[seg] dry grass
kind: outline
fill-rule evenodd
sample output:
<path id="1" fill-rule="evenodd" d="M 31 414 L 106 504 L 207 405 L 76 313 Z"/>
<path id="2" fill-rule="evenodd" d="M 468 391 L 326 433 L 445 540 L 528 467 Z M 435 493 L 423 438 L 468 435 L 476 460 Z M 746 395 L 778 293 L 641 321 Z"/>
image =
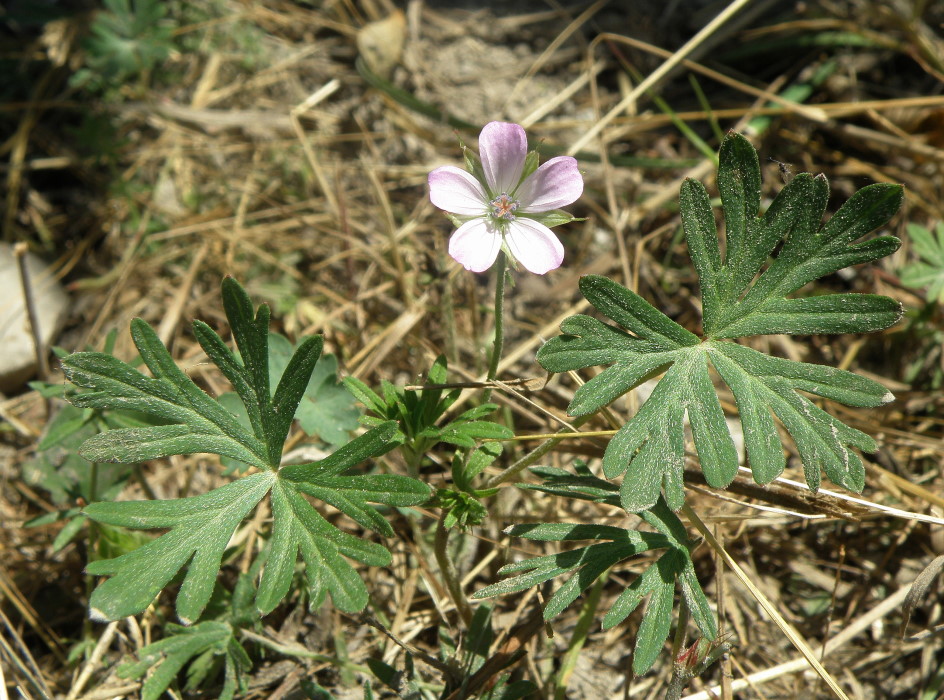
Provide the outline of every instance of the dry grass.
<path id="1" fill-rule="evenodd" d="M 444 252 L 450 226 L 424 194 L 430 169 L 459 160 L 454 129 L 371 88 L 354 70 L 359 30 L 397 11 L 390 0 L 305 4 L 219 1 L 215 19 L 177 29 L 188 44 L 151 77 L 151 89 L 108 107 L 122 139 L 113 171 L 95 165 L 65 129 L 85 107 L 65 85 L 69 57 L 80 53 L 72 24 L 50 26 L 34 44 L 17 48 L 49 59 L 26 103 L 3 106 L 5 233 L 47 252 L 74 292 L 74 311 L 62 347 L 99 346 L 106 332 L 118 329 L 117 357 L 133 357 L 127 323 L 137 315 L 152 323 L 183 366 L 215 393 L 226 390 L 188 330 L 193 317 L 225 330 L 217 289 L 224 274 L 237 277 L 255 299 L 270 301 L 281 331 L 292 337 L 320 332 L 346 372 L 368 382 L 414 383 L 436 355 L 445 351 L 457 382 L 483 377 L 491 322 L 489 277 L 465 273 Z M 568 257 L 563 268 L 541 278 L 520 274 L 509 293 L 502 380 L 541 376 L 533 354 L 564 317 L 586 307 L 575 286 L 580 274 L 607 274 L 630 286 L 689 329 L 699 327 L 697 290 L 672 205 L 684 176 L 711 180 L 714 168 L 645 95 L 649 86 L 714 147 L 708 119 L 750 135 L 764 162 L 766 195 L 782 186 L 777 161 L 830 177 L 834 208 L 867 182 L 904 182 L 907 204 L 893 223 L 899 235 L 908 221 L 926 224 L 944 218 L 944 43 L 938 34 L 944 15 L 936 4 L 895 2 L 818 0 L 793 13 L 779 2 L 731 3 L 733 17 L 697 34 L 725 3 L 692 12 L 673 2 L 627 10 L 628 3 L 597 2 L 560 10 L 556 3 L 464 10 L 415 3 L 364 40 L 362 51 L 387 50 L 400 29 L 406 42 L 390 80 L 408 93 L 476 126 L 496 118 L 522 122 L 549 147 L 599 156 L 582 160 L 588 187 L 573 213 L 589 220 L 561 229 Z M 775 354 L 854 369 L 885 382 L 899 400 L 876 411 L 832 410 L 879 441 L 881 451 L 867 460 L 866 503 L 854 504 L 785 484 L 758 490 L 747 475 L 722 494 L 692 482 L 687 500 L 718 542 L 695 552 L 697 568 L 733 649 L 691 692 L 721 684 L 716 697 L 777 698 L 833 696 L 723 558 L 730 557 L 850 698 L 939 698 L 942 676 L 941 607 L 933 584 L 901 637 L 904 595 L 921 570 L 944 551 L 943 395 L 929 388 L 930 366 L 907 383 L 906 370 L 932 348 L 901 324 L 878 335 L 764 340 Z M 0 669 L 11 697 L 134 697 L 138 686 L 116 676 L 117 661 L 158 636 L 171 611 L 166 594 L 139 619 L 102 627 L 85 621 L 85 553 L 81 538 L 54 556 L 49 547 L 59 525 L 24 529 L 25 520 L 56 509 L 41 485 L 23 480 L 20 467 L 33 454 L 50 408 L 34 391 L 5 399 L 0 544 Z M 267 643 L 318 654 L 346 653 L 356 665 L 374 656 L 402 669 L 405 647 L 437 655 L 437 627 L 461 637 L 462 628 L 422 533 L 432 534 L 437 513 L 421 512 L 406 537 L 388 542 L 395 561 L 388 569 L 363 571 L 389 635 L 329 609 L 312 615 L 290 602 L 264 621 Z M 628 668 L 637 616 L 608 633 L 593 625 L 566 682 L 554 675 L 572 641 L 579 605 L 554 620 L 552 637 L 535 616 L 538 594 L 497 600 L 496 661 L 520 646 L 528 653 L 515 666 L 552 698 L 660 697 L 671 668 L 667 652 L 649 675 L 634 680 Z M 456 545 L 456 563 L 469 594 L 487 584 L 507 556 L 542 548 L 500 535 L 510 523 L 542 518 L 624 522 L 625 514 L 503 488 L 485 525 Z M 303 654 L 270 652 L 256 661 L 250 697 L 299 697 L 299 679 L 313 677 L 345 699 L 343 672 Z M 518 435 L 559 430 L 575 381 L 559 376 L 537 391 L 496 390 Z M 192 457 L 145 465 L 141 479 L 160 498 L 200 492 L 225 482 L 212 458 Z M 898 283 L 898 270 L 911 258 L 907 240 L 899 254 L 836 284 L 897 297 L 911 310 L 923 306 L 921 296 Z M 605 442 L 564 441 L 544 462 L 566 467 L 577 457 L 598 458 Z M 630 571 L 613 571 L 601 594 L 604 607 L 628 583 Z M 600 162 L 600 155 L 677 161 L 675 168 Z M 724 54 L 756 40 L 780 47 L 745 59 Z M 432 486 L 445 485 L 443 450 L 425 474 Z M 801 105 L 776 97 L 795 83 L 811 86 Z M 695 75 L 713 110 L 706 114 L 688 81 Z M 437 669 L 418 661 L 418 678 L 441 683 Z M 538 442 L 510 445 L 504 467 Z M 621 67 L 627 64 L 650 78 L 634 87 Z M 87 653 L 68 662 L 69 648 L 81 640 Z M 935 518 L 881 512 L 876 503 Z M 123 497 L 145 496 L 136 482 Z"/>

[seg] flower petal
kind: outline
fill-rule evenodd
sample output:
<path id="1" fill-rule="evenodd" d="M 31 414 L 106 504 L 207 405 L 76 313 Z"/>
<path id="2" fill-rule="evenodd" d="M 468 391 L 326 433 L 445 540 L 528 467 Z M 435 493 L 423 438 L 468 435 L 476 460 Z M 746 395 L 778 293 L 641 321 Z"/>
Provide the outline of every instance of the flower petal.
<path id="1" fill-rule="evenodd" d="M 536 274 L 543 274 L 561 266 L 564 256 L 564 249 L 560 241 L 549 228 L 538 222 L 527 218 L 520 217 L 508 224 L 505 240 L 512 255 L 529 271 Z"/>
<path id="2" fill-rule="evenodd" d="M 443 166 L 432 171 L 428 177 L 430 192 L 430 200 L 435 206 L 448 212 L 463 216 L 475 216 L 483 214 L 487 207 L 488 197 L 482 186 L 470 173 L 453 166 Z"/>
<path id="3" fill-rule="evenodd" d="M 502 235 L 491 222 L 483 218 L 467 221 L 454 232 L 449 241 L 448 253 L 468 270 L 475 272 L 482 272 L 488 269 L 495 261 L 501 246 Z"/>
<path id="4" fill-rule="evenodd" d="M 511 193 L 520 180 L 527 153 L 527 140 L 524 128 L 517 124 L 496 121 L 486 124 L 479 136 L 480 158 L 488 185 L 496 196 L 502 193 Z"/>
<path id="5" fill-rule="evenodd" d="M 578 168 L 578 162 L 571 156 L 559 156 L 549 160 L 542 165 L 522 183 L 515 195 L 523 211 L 532 212 L 544 212 L 553 210 L 572 203 L 583 193 L 583 180 Z"/>

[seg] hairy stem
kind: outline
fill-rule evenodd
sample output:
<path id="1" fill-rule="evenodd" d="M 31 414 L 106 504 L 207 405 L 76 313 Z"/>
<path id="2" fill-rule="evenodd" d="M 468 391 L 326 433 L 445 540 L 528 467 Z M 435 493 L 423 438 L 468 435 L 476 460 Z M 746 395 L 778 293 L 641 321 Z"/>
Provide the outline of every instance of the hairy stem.
<path id="1" fill-rule="evenodd" d="M 684 661 L 680 661 L 679 658 L 685 648 L 690 611 L 686 599 L 682 597 L 679 608 L 677 628 L 672 648 L 672 676 L 665 695 L 665 700 L 680 700 L 682 693 L 687 686 L 692 677 L 691 671 L 686 665 Z"/>
<path id="2" fill-rule="evenodd" d="M 485 488 L 494 488 L 518 475 L 521 471 L 534 464 L 563 440 L 573 437 L 572 429 L 581 426 L 593 417 L 592 414 L 575 418 L 571 423 L 571 427 L 565 428 L 558 432 L 566 434 L 564 436 L 548 438 L 532 451 L 526 454 L 499 474 L 493 476 L 486 481 Z"/>
<path id="3" fill-rule="evenodd" d="M 453 602 L 466 627 L 471 623 L 473 613 L 468 601 L 461 588 L 457 571 L 449 556 L 448 547 L 449 531 L 445 528 L 444 521 L 449 511 L 443 510 L 438 521 L 435 535 L 434 548 L 434 553 L 439 566 L 442 579 Z"/>
<path id="4" fill-rule="evenodd" d="M 496 281 L 494 311 L 495 322 L 494 330 L 495 334 L 493 348 L 486 377 L 488 381 L 495 379 L 503 348 L 504 338 L 503 324 L 504 304 L 505 280 L 507 264 L 505 251 L 500 251 L 495 266 L 497 276 Z M 483 402 L 487 402 L 491 394 L 491 389 L 486 389 L 483 395 Z"/>

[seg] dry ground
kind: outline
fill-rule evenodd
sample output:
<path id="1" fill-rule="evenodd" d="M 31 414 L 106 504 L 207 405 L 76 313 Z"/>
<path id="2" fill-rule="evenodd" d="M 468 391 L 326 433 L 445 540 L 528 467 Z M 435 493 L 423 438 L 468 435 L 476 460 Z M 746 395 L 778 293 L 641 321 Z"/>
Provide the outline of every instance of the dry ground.
<path id="1" fill-rule="evenodd" d="M 100 343 L 117 328 L 116 356 L 133 357 L 127 323 L 137 315 L 154 324 L 179 361 L 216 392 L 225 382 L 208 372 L 188 324 L 194 317 L 225 330 L 218 292 L 221 277 L 232 274 L 272 307 L 279 331 L 293 337 L 320 332 L 345 373 L 367 382 L 413 383 L 438 353 L 446 353 L 457 382 L 482 377 L 491 328 L 489 277 L 463 272 L 444 252 L 451 226 L 426 198 L 426 175 L 435 166 L 459 161 L 455 128 L 433 114 L 436 108 L 476 127 L 459 135 L 473 145 L 479 127 L 493 118 L 520 122 L 549 148 L 581 153 L 587 191 L 572 212 L 588 220 L 559 229 L 568 253 L 564 267 L 541 278 L 518 273 L 509 295 L 504 379 L 540 377 L 534 351 L 582 301 L 575 284 L 583 273 L 605 274 L 630 286 L 688 328 L 698 329 L 697 283 L 680 236 L 675 202 L 682 177 L 695 176 L 713 185 L 713 166 L 652 99 L 656 95 L 715 150 L 719 144 L 711 123 L 747 134 L 760 152 L 769 196 L 795 171 L 825 172 L 832 185 L 831 211 L 870 181 L 904 183 L 907 201 L 890 231 L 905 238 L 901 252 L 831 283 L 893 296 L 926 319 L 863 337 L 773 338 L 767 347 L 776 354 L 851 368 L 886 383 L 899 400 L 877 411 L 831 410 L 879 440 L 880 452 L 867 458 L 866 503 L 855 506 L 784 485 L 767 491 L 736 487 L 722 494 L 692 483 L 687 498 L 732 556 L 852 698 L 940 698 L 944 667 L 939 586 L 932 581 L 902 637 L 904 595 L 921 571 L 944 552 L 942 525 L 878 511 L 874 503 L 932 516 L 944 515 L 941 314 L 898 280 L 901 268 L 915 258 L 904 231 L 907 222 L 929 225 L 944 219 L 944 44 L 940 3 L 847 1 L 751 2 L 682 56 L 677 50 L 726 6 L 723 2 L 456 3 L 331 0 L 322 3 L 216 0 L 198 13 L 173 5 L 176 48 L 166 61 L 98 103 L 69 85 L 85 17 L 3 35 L 23 74 L 34 75 L 26 102 L 3 104 L 5 235 L 48 255 L 73 293 L 73 315 L 58 344 L 71 350 Z M 107 627 L 87 622 L 83 538 L 52 554 L 57 525 L 24 529 L 24 521 L 62 506 L 22 472 L 55 405 L 28 391 L 4 399 L 0 606 L 4 618 L 0 662 L 9 697 L 136 697 L 137 684 L 116 677 L 115 666 L 173 617 L 167 594 L 137 622 Z M 787 638 L 710 546 L 696 551 L 697 568 L 733 649 L 690 692 L 724 682 L 724 698 L 832 697 L 805 663 Z M 595 623 L 577 646 L 578 605 L 522 638 L 527 654 L 514 668 L 552 698 L 661 697 L 670 672 L 668 651 L 646 677 L 632 679 L 629 663 L 637 617 L 606 633 Z M 299 680 L 313 677 L 341 698 L 361 697 L 343 683 L 364 681 L 296 651 L 335 655 L 341 647 L 359 665 L 374 656 L 402 669 L 405 654 L 387 635 L 328 608 L 312 615 L 290 601 L 264 621 L 264 634 L 283 649 L 256 655 L 249 697 L 300 697 Z M 366 572 L 375 612 L 405 644 L 437 654 L 436 628 L 462 631 L 425 542 L 408 536 L 390 543 L 394 565 Z M 492 582 L 502 561 L 522 546 L 500 535 L 507 525 L 531 518 L 620 520 L 622 514 L 594 507 L 568 512 L 551 498 L 505 489 L 491 505 L 490 518 L 455 551 L 468 593 Z M 531 393 L 495 392 L 518 434 L 556 430 L 575 386 L 561 376 Z M 200 492 L 225 481 L 213 459 L 201 456 L 145 465 L 142 479 L 161 497 Z M 391 54 L 390 84 L 410 97 L 372 86 L 355 70 L 359 37 L 368 59 Z M 114 126 L 109 153 L 88 153 L 91 136 L 75 130 L 89 109 Z M 545 462 L 563 467 L 599 456 L 603 442 L 565 442 Z M 527 598 L 498 599 L 498 628 L 508 631 L 530 615 Z M 616 571 L 603 589 L 601 607 L 618 595 L 630 571 Z M 661 76 L 650 94 L 635 95 L 633 73 Z M 444 485 L 443 450 L 424 472 L 431 484 Z M 422 511 L 413 533 L 432 532 L 436 513 Z M 439 672 L 418 661 L 417 678 L 435 685 Z M 577 654 L 565 679 L 556 674 L 569 649 Z M 801 105 L 774 99 L 787 90 Z M 509 461 L 533 442 L 509 448 Z M 695 76 L 710 114 L 689 79 Z M 82 640 L 86 654 L 68 654 Z"/>

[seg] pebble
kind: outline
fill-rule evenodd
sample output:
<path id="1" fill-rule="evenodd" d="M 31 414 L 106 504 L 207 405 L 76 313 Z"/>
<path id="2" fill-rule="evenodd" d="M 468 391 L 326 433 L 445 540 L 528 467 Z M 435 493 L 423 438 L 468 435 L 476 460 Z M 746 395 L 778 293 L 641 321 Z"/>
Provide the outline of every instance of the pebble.
<path id="1" fill-rule="evenodd" d="M 30 330 L 24 302 L 18 264 L 11 245 L 0 243 L 0 290 L 4 290 L 0 302 L 0 392 L 8 394 L 19 390 L 28 380 L 36 375 L 37 367 L 33 337 Z M 69 298 L 49 267 L 35 255 L 27 254 L 26 259 L 44 347 L 48 349 L 61 329 L 68 313 Z"/>

